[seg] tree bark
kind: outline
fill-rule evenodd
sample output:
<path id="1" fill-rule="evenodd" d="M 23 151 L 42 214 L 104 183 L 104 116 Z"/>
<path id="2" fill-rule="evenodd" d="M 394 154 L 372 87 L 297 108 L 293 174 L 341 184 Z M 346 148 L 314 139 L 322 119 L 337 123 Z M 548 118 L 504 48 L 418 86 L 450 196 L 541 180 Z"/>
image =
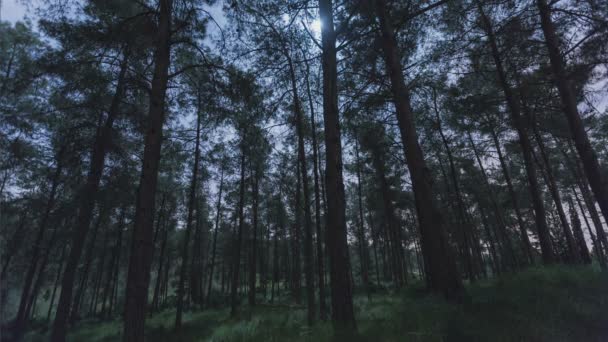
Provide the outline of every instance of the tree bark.
<path id="1" fill-rule="evenodd" d="M 322 59 L 323 81 L 323 105 L 325 129 L 326 167 L 327 225 L 327 247 L 330 264 L 332 320 L 338 332 L 356 329 L 352 296 L 353 291 L 349 277 L 350 263 L 348 250 L 345 211 L 345 197 L 342 170 L 343 166 L 341 144 L 338 104 L 337 79 L 336 40 L 336 34 L 334 30 L 332 0 L 319 0 L 319 11 L 322 22 Z"/>
<path id="2" fill-rule="evenodd" d="M 143 342 L 145 338 L 145 321 L 151 263 L 153 251 L 152 241 L 155 199 L 157 185 L 159 164 L 161 155 L 162 133 L 164 117 L 166 91 L 168 80 L 168 71 L 170 63 L 170 49 L 172 10 L 172 0 L 159 0 L 159 17 L 157 33 L 157 44 L 154 59 L 154 70 L 150 98 L 148 124 L 145 135 L 145 143 L 141 177 L 137 197 L 130 257 L 126 288 L 123 339 L 124 342 Z"/>

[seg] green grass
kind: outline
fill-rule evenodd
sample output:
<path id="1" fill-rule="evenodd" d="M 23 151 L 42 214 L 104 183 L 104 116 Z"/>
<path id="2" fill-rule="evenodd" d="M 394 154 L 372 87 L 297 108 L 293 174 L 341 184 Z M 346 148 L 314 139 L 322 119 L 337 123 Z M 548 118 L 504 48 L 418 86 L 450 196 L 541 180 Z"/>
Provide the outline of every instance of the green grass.
<path id="1" fill-rule="evenodd" d="M 562 266 L 558 267 L 531 269 L 523 272 L 467 286 L 468 298 L 463 305 L 447 303 L 442 298 L 424 293 L 422 284 L 413 284 L 400 293 L 373 295 L 371 302 L 364 296 L 356 296 L 355 303 L 358 332 L 342 340 L 356 341 L 608 341 L 608 275 L 594 271 L 589 268 L 572 268 Z M 334 340 L 331 324 L 319 321 L 311 328 L 306 325 L 306 311 L 300 307 L 260 305 L 254 308 L 242 307 L 238 317 L 231 320 L 227 309 L 185 313 L 183 330 L 177 335 L 173 330 L 174 311 L 169 309 L 147 320 L 149 341 L 189 342 L 194 341 L 311 341 L 318 342 Z M 120 341 L 120 322 L 100 322 L 84 321 L 72 330 L 68 341 Z M 45 341 L 44 334 L 39 331 L 27 335 L 26 341 Z"/>

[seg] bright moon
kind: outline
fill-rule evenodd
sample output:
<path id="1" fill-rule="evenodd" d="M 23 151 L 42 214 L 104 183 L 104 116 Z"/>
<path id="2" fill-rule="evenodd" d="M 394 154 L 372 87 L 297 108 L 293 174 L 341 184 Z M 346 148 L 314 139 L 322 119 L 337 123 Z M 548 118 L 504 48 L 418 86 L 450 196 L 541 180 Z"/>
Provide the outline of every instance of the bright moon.
<path id="1" fill-rule="evenodd" d="M 321 21 L 319 19 L 315 19 L 311 24 L 311 30 L 315 33 L 320 33 L 321 31 Z"/>

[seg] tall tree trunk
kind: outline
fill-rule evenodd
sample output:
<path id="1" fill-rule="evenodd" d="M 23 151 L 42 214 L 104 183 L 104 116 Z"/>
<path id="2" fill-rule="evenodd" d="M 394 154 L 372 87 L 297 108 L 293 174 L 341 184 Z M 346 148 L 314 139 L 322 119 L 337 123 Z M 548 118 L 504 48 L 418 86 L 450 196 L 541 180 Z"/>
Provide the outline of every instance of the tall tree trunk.
<path id="1" fill-rule="evenodd" d="M 606 221 L 608 221 L 608 176 L 602 169 L 599 163 L 598 158 L 592 146 L 577 108 L 576 98 L 568 77 L 565 64 L 559 47 L 560 43 L 551 16 L 551 9 L 549 4 L 544 0 L 536 0 L 540 15 L 541 21 L 541 25 L 545 38 L 555 82 L 557 86 L 564 112 L 569 124 L 571 134 L 577 150 L 582 162 L 585 174 Z"/>
<path id="2" fill-rule="evenodd" d="M 566 162 L 570 167 L 572 172 L 575 176 L 584 201 L 590 214 L 596 230 L 598 245 L 601 246 L 599 251 L 603 256 L 604 261 L 608 256 L 608 239 L 603 227 L 599 214 L 596 208 L 594 199 L 589 189 L 588 182 L 580 165 L 579 159 L 575 157 L 572 161 L 566 150 L 562 149 L 561 151 L 565 158 Z"/>
<path id="3" fill-rule="evenodd" d="M 141 176 L 137 196 L 131 250 L 126 288 L 123 335 L 123 342 L 142 342 L 145 338 L 145 321 L 151 265 L 153 250 L 152 241 L 155 200 L 161 151 L 163 122 L 164 122 L 165 99 L 168 80 L 168 71 L 170 63 L 172 7 L 172 0 L 159 0 L 159 10 L 156 47 L 154 58 L 154 70 L 150 95 L 148 122 L 145 135 L 145 143 Z"/>
<path id="4" fill-rule="evenodd" d="M 24 229 L 27 219 L 27 212 L 23 211 L 20 216 L 19 223 L 17 228 L 12 236 L 8 241 L 6 248 L 1 258 L 2 262 L 2 267 L 0 275 L 0 279 L 4 279 L 4 276 L 9 268 L 10 262 L 13 257 L 17 252 L 20 248 L 26 234 Z"/>
<path id="5" fill-rule="evenodd" d="M 257 272 L 256 268 L 257 264 L 257 253 L 258 245 L 257 237 L 258 223 L 258 213 L 259 193 L 258 182 L 259 182 L 258 166 L 254 165 L 255 169 L 252 173 L 253 177 L 252 184 L 252 210 L 253 214 L 251 247 L 251 254 L 249 262 L 249 284 L 248 301 L 250 306 L 255 306 L 256 298 L 256 294 Z"/>
<path id="6" fill-rule="evenodd" d="M 517 266 L 517 260 L 513 246 L 513 245 L 507 231 L 506 224 L 504 218 L 504 214 L 501 209 L 495 196 L 493 191 L 490 186 L 489 178 L 481 160 L 479 153 L 470 132 L 467 132 L 468 139 L 476 158 L 476 160 L 484 178 L 484 182 L 488 195 L 490 198 L 495 216 L 497 221 L 501 237 L 497 237 L 497 242 L 502 245 L 501 240 L 504 244 L 506 250 L 502 253 L 506 254 L 509 261 L 509 265 L 512 269 Z"/>
<path id="7" fill-rule="evenodd" d="M 461 237 L 463 252 L 463 256 L 469 270 L 469 280 L 472 282 L 476 280 L 476 275 L 473 270 L 472 253 L 472 247 L 469 243 L 472 238 L 470 228 L 472 225 L 466 218 L 466 211 L 464 201 L 460 190 L 460 186 L 452 152 L 448 141 L 444 133 L 436 99 L 436 92 L 433 88 L 433 106 L 439 133 L 447 155 L 450 169 L 450 176 L 454 189 L 454 193 L 456 197 L 460 226 L 459 228 Z"/>
<path id="8" fill-rule="evenodd" d="M 60 147 L 56 157 L 56 163 L 55 170 L 52 177 L 50 189 L 45 208 L 39 223 L 38 230 L 32 250 L 28 268 L 22 290 L 19 306 L 14 325 L 17 335 L 21 335 L 24 329 L 27 318 L 27 304 L 30 297 L 34 278 L 40 257 L 40 254 L 43 250 L 43 242 L 45 233 L 48 227 L 48 222 L 50 215 L 55 203 L 57 190 L 60 180 L 61 173 L 63 169 L 63 156 L 65 149 L 65 145 Z"/>
<path id="9" fill-rule="evenodd" d="M 364 221 L 362 194 L 361 173 L 361 169 L 359 153 L 359 146 L 358 139 L 358 135 L 355 139 L 356 170 L 357 180 L 358 211 L 359 217 L 359 230 L 358 235 L 360 264 L 362 283 L 366 290 L 368 300 L 371 299 L 371 289 L 369 281 L 368 265 L 366 256 L 368 255 L 367 248 L 368 248 L 364 228 Z"/>
<path id="10" fill-rule="evenodd" d="M 315 318 L 315 296 L 313 256 L 312 222 L 310 208 L 310 200 L 308 174 L 308 170 L 306 162 L 304 134 L 304 121 L 300 99 L 298 94 L 296 76 L 294 67 L 291 58 L 287 55 L 292 88 L 297 136 L 298 134 L 298 156 L 300 169 L 302 180 L 304 216 L 304 266 L 307 297 L 307 321 L 311 326 Z"/>
<path id="11" fill-rule="evenodd" d="M 220 180 L 216 209 L 215 230 L 214 228 L 212 247 L 211 261 L 209 271 L 209 282 L 207 292 L 207 306 L 209 306 L 213 280 L 213 276 L 215 264 L 216 255 L 217 239 L 217 235 L 219 230 L 221 215 L 221 206 L 222 196 L 224 181 L 224 165 L 222 162 Z"/>
<path id="12" fill-rule="evenodd" d="M 427 286 L 434 291 L 442 293 L 448 298 L 458 299 L 463 296 L 464 288 L 460 279 L 448 240 L 441 214 L 435 205 L 432 190 L 432 177 L 424 159 L 422 151 L 419 145 L 411 107 L 409 91 L 405 84 L 394 31 L 384 0 L 376 0 L 376 10 L 381 32 L 381 42 L 387 71 L 389 75 L 394 104 L 397 112 L 397 120 L 414 193 L 422 241 L 423 254 L 426 261 Z"/>
<path id="13" fill-rule="evenodd" d="M 585 239 L 584 234 L 582 230 L 581 223 L 572 200 L 573 199 L 569 198 L 570 215 L 572 224 L 573 231 L 576 241 L 578 245 L 578 250 L 580 253 L 580 257 L 581 261 L 585 264 L 589 264 L 592 262 L 591 257 Z"/>
<path id="14" fill-rule="evenodd" d="M 156 283 L 154 289 L 152 304 L 152 310 L 157 311 L 159 307 L 161 292 L 162 282 L 164 270 L 163 266 L 165 262 L 168 237 L 169 230 L 168 223 L 169 220 L 172 215 L 171 211 L 165 219 L 165 223 L 162 228 L 163 234 L 161 242 L 157 273 Z"/>
<path id="15" fill-rule="evenodd" d="M 296 186 L 294 206 L 295 220 L 294 224 L 292 226 L 292 232 L 291 236 L 292 240 L 292 261 L 291 278 L 292 282 L 291 290 L 296 303 L 297 305 L 301 304 L 302 297 L 301 288 L 301 254 L 300 250 L 301 244 L 301 226 L 302 222 L 301 215 L 301 188 L 300 161 L 298 157 L 296 160 Z"/>
<path id="16" fill-rule="evenodd" d="M 317 261 L 318 284 L 319 290 L 319 298 L 320 320 L 327 320 L 327 307 L 325 295 L 324 265 L 323 238 L 321 223 L 321 197 L 319 185 L 318 145 L 316 131 L 315 112 L 309 78 L 310 74 L 310 70 L 308 62 L 306 60 L 306 86 L 310 111 L 311 135 L 312 139 L 313 159 L 314 190 L 315 194 L 315 213 L 316 235 Z"/>
<path id="17" fill-rule="evenodd" d="M 349 277 L 350 263 L 347 240 L 347 232 L 345 214 L 345 197 L 342 170 L 343 168 L 338 103 L 337 80 L 336 33 L 334 29 L 332 0 L 319 0 L 319 13 L 323 23 L 322 30 L 323 105 L 325 128 L 326 166 L 327 224 L 327 247 L 330 264 L 332 319 L 335 327 L 340 331 L 356 328 L 352 297 L 353 291 Z"/>
<path id="18" fill-rule="evenodd" d="M 104 223 L 106 213 L 108 209 L 106 205 L 102 204 L 99 210 L 97 221 L 94 225 L 93 231 L 88 244 L 87 248 L 85 248 L 86 252 L 84 264 L 80 276 L 80 283 L 72 304 L 69 320 L 72 324 L 79 318 L 80 312 L 80 306 L 83 298 L 88 287 L 87 282 L 88 284 L 89 271 L 93 260 L 97 237 L 99 229 Z"/>
<path id="19" fill-rule="evenodd" d="M 59 266 L 54 284 L 53 289 L 49 303 L 47 315 L 47 321 L 51 321 L 51 315 L 53 311 L 54 305 L 57 289 L 59 285 L 67 251 L 67 244 L 63 244 L 62 250 L 59 262 Z"/>
<path id="20" fill-rule="evenodd" d="M 201 104 L 200 93 L 197 96 L 197 115 L 195 148 L 194 161 L 192 172 L 192 176 L 190 184 L 188 204 L 188 211 L 185 231 L 181 251 L 181 259 L 180 274 L 177 293 L 175 328 L 177 330 L 181 329 L 182 320 L 183 306 L 186 276 L 188 265 L 188 254 L 190 243 L 190 237 L 192 229 L 192 224 L 194 217 L 194 210 L 198 212 L 197 199 L 196 194 L 197 190 L 199 166 L 201 133 Z M 195 284 L 190 283 L 190 290 L 192 291 Z M 195 242 L 193 248 L 197 248 Z"/>
<path id="21" fill-rule="evenodd" d="M 234 247 L 234 257 L 232 270 L 231 293 L 231 311 L 230 316 L 235 317 L 237 313 L 237 309 L 238 301 L 237 294 L 239 278 L 239 270 L 241 255 L 242 235 L 244 220 L 244 206 L 245 184 L 245 154 L 244 141 L 242 141 L 241 151 L 240 174 L 238 213 L 238 220 L 239 218 L 236 243 Z"/>
<path id="22" fill-rule="evenodd" d="M 51 235 L 50 239 L 42 257 L 36 280 L 32 289 L 32 292 L 28 300 L 26 307 L 25 313 L 25 317 L 30 317 L 35 314 L 34 307 L 44 280 L 44 276 L 51 252 L 56 242 L 57 234 L 58 227 L 55 227 Z"/>
<path id="23" fill-rule="evenodd" d="M 568 260 L 572 263 L 578 263 L 581 261 L 580 256 L 580 252 L 574 237 L 563 207 L 561 198 L 546 150 L 544 142 L 536 124 L 536 121 L 529 109 L 525 95 L 527 91 L 526 89 L 520 87 L 520 95 L 523 111 L 530 124 L 542 158 L 542 162 L 539 166 L 543 175 L 546 179 L 545 180 L 555 204 L 563 231 L 566 238 L 566 242 L 568 249 Z"/>
<path id="24" fill-rule="evenodd" d="M 555 258 L 551 243 L 549 229 L 547 225 L 545 209 L 542 199 L 532 155 L 532 146 L 529 138 L 526 132 L 525 124 L 521 114 L 520 105 L 509 84 L 502 62 L 494 34 L 491 22 L 484 12 L 481 4 L 479 1 L 477 4 L 482 21 L 483 28 L 488 37 L 490 47 L 500 84 L 506 99 L 508 110 L 511 116 L 512 123 L 517 131 L 522 152 L 528 181 L 530 194 L 532 199 L 538 236 L 541 248 L 543 263 L 550 264 L 555 262 Z"/>
<path id="25" fill-rule="evenodd" d="M 62 280 L 61 291 L 51 334 L 51 342 L 65 342 L 67 323 L 69 315 L 76 271 L 83 249 L 91 221 L 100 181 L 103 171 L 106 152 L 111 142 L 111 133 L 114 121 L 119 114 L 119 106 L 123 96 L 124 87 L 129 56 L 128 50 L 125 48 L 116 87 L 104 126 L 100 130 L 95 139 L 90 161 L 89 171 L 86 182 L 80 194 L 81 199 L 79 206 L 75 230 L 71 238 L 71 247 Z"/>
<path id="26" fill-rule="evenodd" d="M 490 127 L 492 137 L 499 159 L 501 167 L 507 186 L 513 207 L 515 211 L 521 238 L 523 246 L 523 250 L 526 257 L 526 262 L 531 265 L 534 264 L 534 259 L 532 251 L 532 248 L 526 227 L 523 220 L 523 216 L 521 212 L 513 184 L 502 150 L 498 137 L 493 126 Z"/>

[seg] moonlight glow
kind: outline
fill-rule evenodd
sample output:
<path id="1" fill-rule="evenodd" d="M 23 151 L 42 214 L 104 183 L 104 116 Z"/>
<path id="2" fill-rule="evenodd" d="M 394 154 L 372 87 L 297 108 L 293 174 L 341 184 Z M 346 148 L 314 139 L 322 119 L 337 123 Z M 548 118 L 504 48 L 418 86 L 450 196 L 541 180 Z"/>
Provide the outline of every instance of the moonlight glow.
<path id="1" fill-rule="evenodd" d="M 315 19 L 311 24 L 310 27 L 311 31 L 315 33 L 315 34 L 319 34 L 321 31 L 321 22 L 319 19 Z"/>

